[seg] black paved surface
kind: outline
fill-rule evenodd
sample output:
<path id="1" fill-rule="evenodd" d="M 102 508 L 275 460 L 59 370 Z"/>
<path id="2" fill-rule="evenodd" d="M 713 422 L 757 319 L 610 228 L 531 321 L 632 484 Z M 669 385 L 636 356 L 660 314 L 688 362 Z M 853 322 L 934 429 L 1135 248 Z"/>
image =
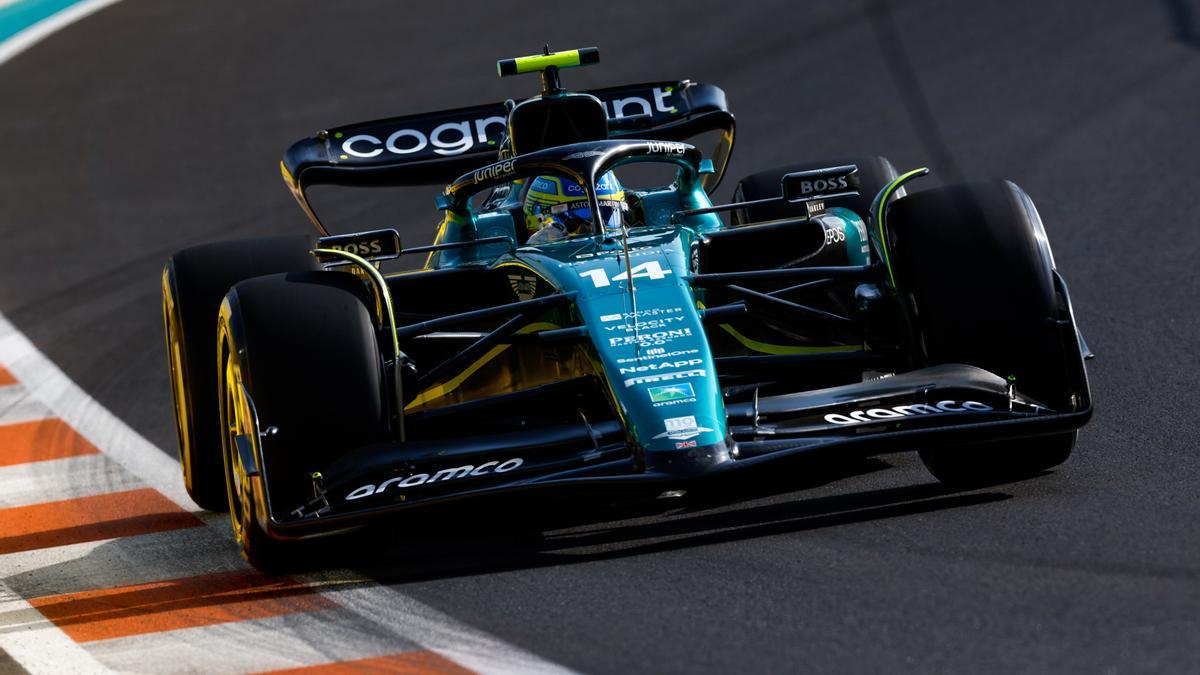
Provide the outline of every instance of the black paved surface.
<path id="1" fill-rule="evenodd" d="M 276 162 L 288 143 L 325 125 L 530 94 L 534 83 L 495 78 L 493 59 L 535 51 L 546 38 L 558 47 L 598 44 L 605 63 L 564 76 L 576 88 L 685 76 L 725 87 L 741 131 L 731 177 L 802 158 L 879 152 L 903 168 L 930 162 L 941 177 L 1009 177 L 1027 188 L 1043 213 L 1060 268 L 1071 283 L 1082 327 L 1099 358 L 1090 365 L 1098 413 L 1069 464 L 1042 478 L 974 493 L 948 494 L 933 484 L 913 457 L 859 465 L 857 477 L 743 504 L 550 534 L 544 544 L 468 546 L 415 561 L 399 556 L 378 573 L 424 601 L 565 665 L 594 672 L 781 671 L 1194 671 L 1200 668 L 1200 544 L 1196 404 L 1200 232 L 1195 197 L 1200 176 L 1200 7 L 1195 2 L 859 3 L 683 3 L 678 6 L 528 4 L 508 15 L 496 6 L 460 7 L 458 3 L 162 2 L 127 0 L 59 33 L 0 69 L 5 164 L 0 171 L 0 308 L 81 385 L 155 443 L 174 449 L 159 313 L 158 273 L 168 252 L 188 244 L 236 236 L 302 230 L 307 224 L 280 182 Z M 425 195 L 399 207 L 396 221 L 411 243 L 430 238 L 435 213 Z"/>

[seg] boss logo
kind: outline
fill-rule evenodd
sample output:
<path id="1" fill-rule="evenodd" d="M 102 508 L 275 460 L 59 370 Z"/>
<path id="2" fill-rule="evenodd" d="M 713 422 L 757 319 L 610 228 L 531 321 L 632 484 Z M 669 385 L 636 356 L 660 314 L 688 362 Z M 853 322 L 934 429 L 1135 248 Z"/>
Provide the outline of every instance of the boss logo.
<path id="1" fill-rule="evenodd" d="M 355 242 L 343 244 L 333 244 L 329 248 L 361 256 L 368 256 L 374 254 L 379 254 L 383 252 L 383 242 L 380 240 L 373 240 L 365 242 Z"/>
<path id="2" fill-rule="evenodd" d="M 819 178 L 812 180 L 800 180 L 801 195 L 848 190 L 849 184 L 846 176 L 839 176 L 828 178 Z"/>

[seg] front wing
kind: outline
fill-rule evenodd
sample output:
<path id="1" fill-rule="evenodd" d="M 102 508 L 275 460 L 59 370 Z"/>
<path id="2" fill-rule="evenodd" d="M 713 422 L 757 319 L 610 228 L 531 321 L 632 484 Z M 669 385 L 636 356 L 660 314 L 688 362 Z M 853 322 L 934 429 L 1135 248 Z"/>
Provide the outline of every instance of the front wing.
<path id="1" fill-rule="evenodd" d="M 355 449 L 313 478 L 313 498 L 304 504 L 269 504 L 270 467 L 264 465 L 261 443 L 275 440 L 256 433 L 237 438 L 244 465 L 253 468 L 251 480 L 260 481 L 258 514 L 265 531 L 277 538 L 298 538 L 340 531 L 411 511 L 490 497 L 531 494 L 577 498 L 635 493 L 655 494 L 699 481 L 712 481 L 734 472 L 814 454 L 869 456 L 960 444 L 967 453 L 972 443 L 1070 432 L 1086 424 L 1093 412 L 1085 381 L 1071 411 L 1052 410 L 1022 396 L 1009 382 L 987 371 L 967 365 L 941 365 L 862 383 L 762 398 L 728 406 L 729 435 L 724 443 L 696 448 L 668 468 L 647 469 L 618 422 L 566 424 L 556 427 L 461 439 L 377 444 Z"/>

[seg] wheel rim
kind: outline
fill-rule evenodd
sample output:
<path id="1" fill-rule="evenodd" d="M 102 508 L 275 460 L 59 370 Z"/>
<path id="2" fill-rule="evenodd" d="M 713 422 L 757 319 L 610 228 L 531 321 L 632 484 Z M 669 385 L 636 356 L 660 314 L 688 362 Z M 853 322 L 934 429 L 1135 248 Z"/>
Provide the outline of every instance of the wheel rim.
<path id="1" fill-rule="evenodd" d="M 181 323 L 169 286 L 164 296 L 164 309 L 169 375 L 171 383 L 179 453 L 186 485 L 191 489 L 192 483 L 192 475 L 190 459 L 191 442 L 188 394 L 185 384 L 182 337 L 183 333 Z"/>
<path id="2" fill-rule="evenodd" d="M 240 375 L 236 357 L 227 349 L 223 349 L 224 355 L 222 363 L 222 391 L 220 417 L 224 432 L 222 441 L 231 524 L 236 541 L 245 549 L 249 535 L 249 528 L 253 526 L 253 500 L 251 484 L 236 448 L 236 436 L 250 433 L 251 426 L 247 420 Z"/>

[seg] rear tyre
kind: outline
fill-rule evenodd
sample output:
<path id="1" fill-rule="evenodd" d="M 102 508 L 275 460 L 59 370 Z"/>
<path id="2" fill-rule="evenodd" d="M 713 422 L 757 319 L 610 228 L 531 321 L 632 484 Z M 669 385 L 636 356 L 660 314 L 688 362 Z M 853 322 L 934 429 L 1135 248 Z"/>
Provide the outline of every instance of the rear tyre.
<path id="1" fill-rule="evenodd" d="M 902 198 L 891 205 L 887 218 L 897 285 L 911 316 L 916 365 L 956 363 L 971 364 L 1012 380 L 1021 393 L 1060 412 L 1074 408 L 1068 368 L 1078 344 L 1065 344 L 1057 324 L 1060 304 L 1052 276 L 1053 260 L 1041 221 L 1029 198 L 1011 181 L 939 187 Z M 1034 475 L 1065 462 L 1073 449 L 1075 431 L 1042 437 L 922 450 L 920 458 L 935 477 L 946 483 L 964 485 L 1004 482 Z"/>
<path id="2" fill-rule="evenodd" d="M 301 557 L 294 555 L 301 542 L 273 539 L 263 527 L 270 517 L 284 515 L 311 499 L 311 472 L 320 471 L 345 451 L 385 439 L 386 413 L 382 392 L 383 374 L 375 330 L 362 282 L 350 274 L 338 272 L 305 272 L 255 278 L 235 285 L 221 306 L 218 324 L 221 399 L 222 447 L 230 515 L 236 539 L 246 560 L 261 571 L 278 572 Z M 263 466 L 247 466 L 236 449 L 236 436 L 263 432 L 272 426 L 278 431 L 258 440 Z M 269 478 L 252 475 L 256 468 Z"/>
<path id="3" fill-rule="evenodd" d="M 184 249 L 169 258 L 162 275 L 163 309 L 169 368 L 181 465 L 186 489 L 193 500 L 203 508 L 219 512 L 227 507 L 223 464 L 220 451 L 222 431 L 218 422 L 217 393 L 216 325 L 218 309 L 226 292 L 237 282 L 262 275 L 316 269 L 315 259 L 309 254 L 314 240 L 309 236 L 285 236 L 216 243 Z"/>
<path id="4" fill-rule="evenodd" d="M 895 168 L 886 157 L 873 156 L 820 162 L 805 162 L 763 171 L 744 178 L 735 186 L 734 201 L 750 201 L 781 196 L 781 181 L 784 174 L 851 164 L 857 165 L 860 182 L 859 195 L 825 200 L 827 207 L 839 206 L 853 210 L 866 221 L 872 200 L 878 192 L 898 176 Z M 806 205 L 777 202 L 736 210 L 733 215 L 734 224 L 738 224 L 807 216 Z"/>

